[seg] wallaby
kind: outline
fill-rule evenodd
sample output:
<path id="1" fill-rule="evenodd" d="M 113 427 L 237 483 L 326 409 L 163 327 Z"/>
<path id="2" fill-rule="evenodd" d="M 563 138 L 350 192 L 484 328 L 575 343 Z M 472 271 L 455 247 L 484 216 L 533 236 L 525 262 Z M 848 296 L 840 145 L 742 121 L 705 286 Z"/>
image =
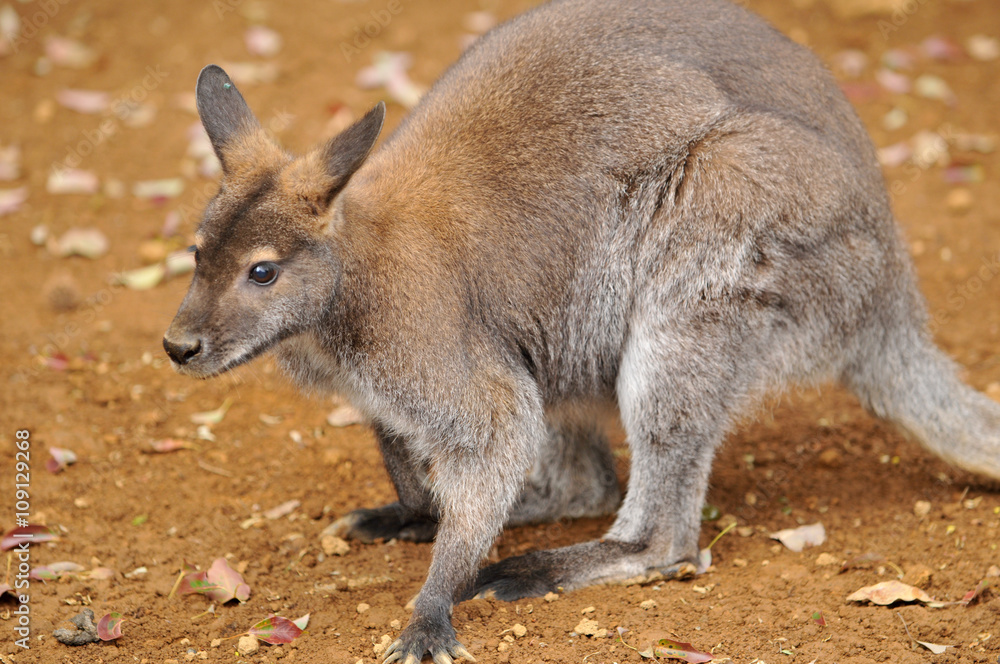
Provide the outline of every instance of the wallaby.
<path id="1" fill-rule="evenodd" d="M 347 536 L 434 539 L 433 560 L 410 622 L 385 660 L 417 662 L 427 653 L 439 664 L 467 654 L 450 622 L 452 603 L 486 592 L 508 600 L 660 571 L 697 559 L 701 510 L 714 452 L 732 426 L 768 393 L 794 383 L 840 380 L 876 415 L 893 421 L 943 458 L 966 469 L 1000 479 L 1000 406 L 957 380 L 954 364 L 932 344 L 905 245 L 895 224 L 871 141 L 833 79 L 815 57 L 745 10 L 720 0 L 555 0 L 500 26 L 476 41 L 377 151 L 372 150 L 384 121 L 381 103 L 343 133 L 303 156 L 293 157 L 268 138 L 227 75 L 215 65 L 204 68 L 197 83 L 198 111 L 223 167 L 222 183 L 197 232 L 194 281 L 163 341 L 179 372 L 212 377 L 270 350 L 304 388 L 344 393 L 371 418 L 399 502 L 349 514 L 335 526 Z M 617 404 L 633 459 L 627 494 L 610 531 L 600 540 L 519 556 L 480 569 L 480 563 L 505 523 L 606 512 L 619 501 L 611 457 L 590 413 L 602 401 Z"/>

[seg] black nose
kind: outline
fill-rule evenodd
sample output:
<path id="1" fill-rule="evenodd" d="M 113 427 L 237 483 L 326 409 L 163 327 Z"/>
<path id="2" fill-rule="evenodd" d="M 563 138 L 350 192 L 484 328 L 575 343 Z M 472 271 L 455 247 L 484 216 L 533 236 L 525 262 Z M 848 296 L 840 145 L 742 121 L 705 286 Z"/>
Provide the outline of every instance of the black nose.
<path id="1" fill-rule="evenodd" d="M 189 337 L 173 340 L 164 337 L 163 341 L 163 345 L 166 352 L 174 362 L 180 365 L 185 365 L 200 353 L 201 349 L 201 343 L 200 339 Z"/>

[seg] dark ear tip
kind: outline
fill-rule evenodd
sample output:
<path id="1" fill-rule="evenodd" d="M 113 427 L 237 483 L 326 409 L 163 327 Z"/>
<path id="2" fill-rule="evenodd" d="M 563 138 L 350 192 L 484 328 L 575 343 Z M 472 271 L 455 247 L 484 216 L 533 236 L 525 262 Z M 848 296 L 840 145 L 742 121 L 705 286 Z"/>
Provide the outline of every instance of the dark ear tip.
<path id="1" fill-rule="evenodd" d="M 230 78 L 226 72 L 219 66 L 214 64 L 209 64 L 200 71 L 197 81 L 197 88 L 215 81 L 223 84 L 228 83 L 232 83 Z"/>

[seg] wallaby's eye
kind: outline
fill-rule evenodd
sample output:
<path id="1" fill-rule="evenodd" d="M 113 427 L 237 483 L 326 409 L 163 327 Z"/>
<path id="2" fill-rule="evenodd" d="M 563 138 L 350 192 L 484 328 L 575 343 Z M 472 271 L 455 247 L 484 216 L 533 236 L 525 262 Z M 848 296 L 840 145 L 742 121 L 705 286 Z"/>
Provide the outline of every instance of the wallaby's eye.
<path id="1" fill-rule="evenodd" d="M 264 286 L 269 285 L 274 282 L 277 277 L 279 269 L 277 265 L 271 262 L 263 262 L 254 265 L 250 270 L 249 277 L 252 282 L 258 285 Z"/>

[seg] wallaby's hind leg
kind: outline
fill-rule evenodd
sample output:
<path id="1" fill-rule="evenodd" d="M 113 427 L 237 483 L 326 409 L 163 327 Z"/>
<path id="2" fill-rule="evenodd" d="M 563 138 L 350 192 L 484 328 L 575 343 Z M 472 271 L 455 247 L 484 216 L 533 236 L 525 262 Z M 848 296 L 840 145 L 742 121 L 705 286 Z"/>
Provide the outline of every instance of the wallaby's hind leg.
<path id="1" fill-rule="evenodd" d="M 519 525 L 569 518 L 612 514 L 621 502 L 621 495 L 614 467 L 614 461 L 606 439 L 594 422 L 579 418 L 561 417 L 549 422 L 548 438 L 526 480 L 521 495 L 507 520 L 507 525 Z M 440 516 L 426 487 L 427 470 L 413 463 L 400 437 L 389 434 L 376 425 L 376 435 L 385 464 L 397 492 L 398 501 L 379 507 L 354 510 L 331 524 L 324 533 L 366 542 L 394 539 L 419 542 L 433 541 Z"/>
<path id="2" fill-rule="evenodd" d="M 601 516 L 614 513 L 621 501 L 621 494 L 614 467 L 614 460 L 604 434 L 594 421 L 571 414 L 557 414 L 549 419 L 547 440 L 527 477 L 519 499 L 507 519 L 507 526 L 544 522 L 558 519 Z"/>
<path id="3" fill-rule="evenodd" d="M 354 510 L 337 520 L 324 530 L 324 534 L 331 534 L 364 542 L 372 542 L 379 539 L 396 539 L 419 542 L 433 541 L 437 529 L 438 512 L 427 486 L 427 471 L 413 462 L 402 438 L 387 432 L 383 427 L 376 425 L 375 432 L 385 465 L 396 490 L 398 501 L 379 507 Z"/>
<path id="4" fill-rule="evenodd" d="M 632 458 L 628 492 L 612 529 L 600 540 L 510 558 L 481 569 L 470 597 L 486 593 L 507 601 L 562 589 L 568 590 L 596 583 L 625 579 L 655 570 L 669 570 L 679 563 L 697 561 L 701 511 L 714 452 L 728 429 L 733 413 L 742 406 L 746 386 L 752 383 L 754 362 L 745 360 L 747 350 L 723 324 L 711 327 L 678 321 L 655 329 L 636 329 L 625 351 L 618 380 L 618 398 Z"/>

